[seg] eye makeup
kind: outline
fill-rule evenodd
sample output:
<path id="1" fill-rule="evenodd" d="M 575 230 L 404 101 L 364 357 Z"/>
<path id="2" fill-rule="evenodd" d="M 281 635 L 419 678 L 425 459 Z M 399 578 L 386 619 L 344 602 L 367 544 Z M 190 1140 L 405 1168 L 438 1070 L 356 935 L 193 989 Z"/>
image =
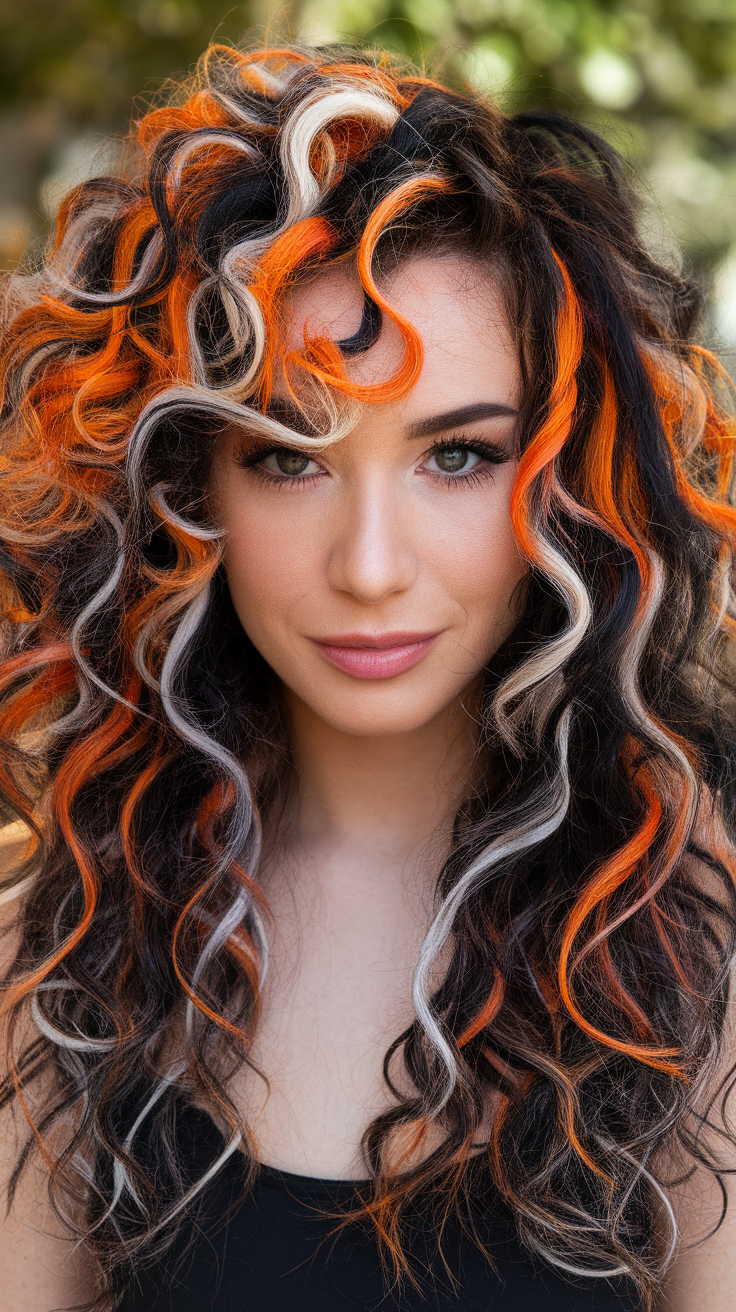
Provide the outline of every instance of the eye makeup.
<path id="1" fill-rule="evenodd" d="M 500 442 L 460 434 L 434 444 L 420 459 L 417 472 L 440 481 L 443 485 L 466 486 L 479 483 L 492 475 L 494 467 L 508 462 L 513 457 Z M 306 472 L 310 465 L 319 465 L 315 457 L 296 447 L 277 445 L 254 447 L 250 445 L 235 452 L 234 462 L 238 467 L 252 472 L 265 482 L 292 490 L 302 487 L 321 475 L 321 470 Z M 426 469 L 427 461 L 433 459 L 437 462 L 444 458 L 446 468 Z M 478 460 L 469 466 L 467 457 L 476 456 Z M 272 457 L 276 458 L 271 467 L 265 464 Z"/>

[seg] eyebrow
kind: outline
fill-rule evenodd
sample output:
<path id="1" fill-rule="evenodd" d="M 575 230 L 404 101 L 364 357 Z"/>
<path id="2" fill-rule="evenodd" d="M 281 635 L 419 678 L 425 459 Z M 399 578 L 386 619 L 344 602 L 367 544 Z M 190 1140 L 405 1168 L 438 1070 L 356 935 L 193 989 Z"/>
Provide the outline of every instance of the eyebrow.
<path id="1" fill-rule="evenodd" d="M 502 417 L 517 417 L 518 411 L 500 402 L 480 402 L 436 415 L 409 425 L 407 429 L 407 437 L 412 438 L 419 438 L 434 435 L 478 420 Z"/>
<path id="2" fill-rule="evenodd" d="M 508 418 L 516 418 L 519 414 L 514 408 L 499 402 L 480 402 L 435 415 L 408 425 L 406 432 L 410 439 L 422 438 L 450 430 L 476 421 L 501 417 Z M 265 408 L 265 413 L 296 432 L 313 436 L 314 429 L 304 414 L 296 404 L 285 398 L 273 397 Z"/>

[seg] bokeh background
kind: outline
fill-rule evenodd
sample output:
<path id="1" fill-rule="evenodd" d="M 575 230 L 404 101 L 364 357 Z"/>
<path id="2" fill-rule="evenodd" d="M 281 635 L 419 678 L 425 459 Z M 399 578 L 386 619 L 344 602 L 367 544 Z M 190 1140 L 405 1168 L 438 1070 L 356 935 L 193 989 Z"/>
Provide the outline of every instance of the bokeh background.
<path id="1" fill-rule="evenodd" d="M 647 238 L 668 261 L 686 260 L 710 291 L 709 338 L 732 370 L 736 364 L 736 0 L 290 0 L 254 0 L 229 6 L 227 0 L 0 0 L 0 265 L 6 269 L 34 263 L 61 196 L 70 185 L 112 164 L 132 114 L 159 94 L 166 80 L 182 78 L 211 39 L 233 42 L 283 38 L 312 43 L 354 40 L 390 47 L 455 87 L 470 83 L 492 94 L 509 110 L 553 106 L 588 121 L 619 148 L 635 170 L 644 199 Z"/>

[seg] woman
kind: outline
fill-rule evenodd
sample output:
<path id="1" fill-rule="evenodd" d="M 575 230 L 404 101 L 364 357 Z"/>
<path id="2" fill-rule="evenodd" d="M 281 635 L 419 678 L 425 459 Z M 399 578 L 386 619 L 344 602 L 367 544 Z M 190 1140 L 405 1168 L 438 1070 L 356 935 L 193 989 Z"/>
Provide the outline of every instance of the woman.
<path id="1" fill-rule="evenodd" d="M 729 661 L 736 517 L 730 503 L 734 451 L 727 379 L 693 336 L 700 304 L 694 285 L 653 261 L 636 234 L 636 207 L 617 156 L 586 128 L 550 115 L 505 117 L 495 108 L 358 53 L 210 49 L 185 99 L 143 117 L 127 171 L 78 186 L 63 205 L 47 268 L 9 286 L 4 345 L 2 776 L 5 815 L 32 835 L 6 875 L 4 1179 L 11 1205 L 3 1234 L 8 1307 L 247 1308 L 727 1308 L 735 1282 L 727 1243 L 734 1212 L 695 1250 L 687 1242 L 718 1226 L 733 1139 L 720 1104 L 733 1059 L 726 1021 L 736 912 L 733 882 L 734 718 Z"/>

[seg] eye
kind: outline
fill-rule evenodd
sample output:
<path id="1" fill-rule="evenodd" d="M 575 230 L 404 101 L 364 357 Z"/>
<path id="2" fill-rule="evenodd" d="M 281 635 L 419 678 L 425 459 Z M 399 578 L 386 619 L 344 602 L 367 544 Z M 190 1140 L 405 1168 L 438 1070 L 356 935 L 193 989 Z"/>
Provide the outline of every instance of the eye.
<path id="1" fill-rule="evenodd" d="M 474 469 L 476 465 L 480 463 L 482 458 L 478 453 L 464 446 L 440 448 L 434 451 L 427 461 L 427 467 L 442 473 L 447 474 L 467 473 Z M 434 469 L 431 463 L 434 462 Z"/>
<path id="2" fill-rule="evenodd" d="M 271 472 L 278 475 L 289 477 L 302 477 L 311 475 L 319 470 L 318 464 L 303 452 L 287 448 L 281 448 L 272 452 L 262 460 L 262 465 Z"/>

